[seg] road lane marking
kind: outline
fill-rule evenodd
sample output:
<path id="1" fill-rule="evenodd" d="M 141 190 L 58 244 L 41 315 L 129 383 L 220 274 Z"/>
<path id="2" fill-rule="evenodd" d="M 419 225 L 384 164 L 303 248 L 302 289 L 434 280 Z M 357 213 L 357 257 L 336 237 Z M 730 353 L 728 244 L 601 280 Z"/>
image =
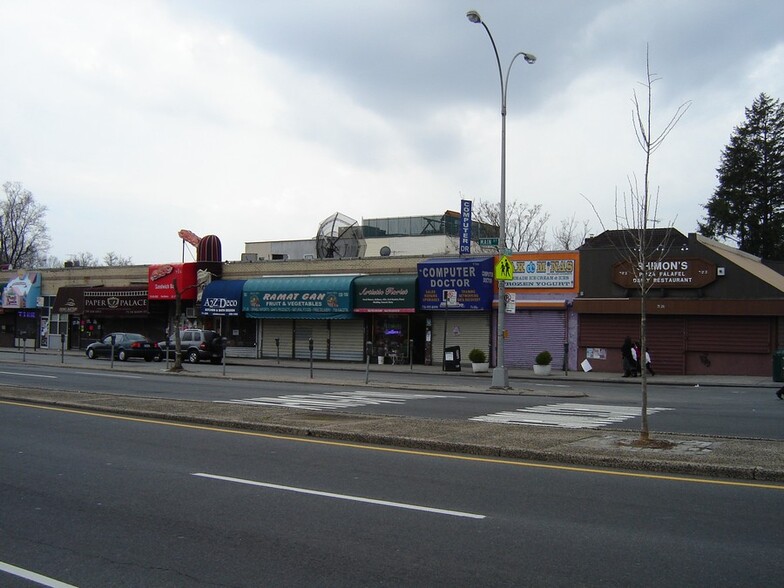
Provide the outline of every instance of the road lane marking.
<path id="1" fill-rule="evenodd" d="M 474 421 L 504 424 L 543 426 L 574 429 L 587 428 L 597 428 L 618 423 L 641 416 L 639 407 L 567 403 L 560 403 L 522 408 L 512 411 L 504 411 L 468 419 Z M 648 408 L 648 415 L 673 409 L 667 408 Z"/>
<path id="2" fill-rule="evenodd" d="M 784 491 L 784 484 L 725 480 L 709 478 L 695 478 L 686 476 L 649 473 L 619 470 L 603 469 L 596 467 L 560 465 L 538 462 L 533 462 L 510 458 L 497 458 L 401 448 L 295 436 L 276 433 L 270 433 L 191 423 L 170 421 L 145 417 L 128 416 L 93 410 L 68 408 L 35 404 L 29 402 L 0 399 L 0 404 L 93 417 L 186 429 L 301 443 L 305 443 L 361 450 L 462 461 L 571 472 L 676 482 Z"/>
<path id="3" fill-rule="evenodd" d="M 146 376 L 141 376 L 121 374 L 116 374 L 108 372 L 104 372 L 97 370 L 96 371 L 86 372 L 75 371 L 74 373 L 80 375 L 86 375 L 90 376 L 101 375 L 107 377 L 130 379 L 140 379 Z"/>
<path id="4" fill-rule="evenodd" d="M 0 371 L 0 374 L 5 375 L 25 377 L 42 378 L 57 379 L 57 376 L 49 375 L 36 374 L 16 372 L 12 372 Z"/>
<path id="5" fill-rule="evenodd" d="M 204 473 L 192 473 L 193 476 L 230 482 L 285 491 L 323 497 L 404 509 L 472 519 L 485 519 L 485 515 L 418 505 L 348 495 L 287 486 L 276 484 Z"/>
<path id="6" fill-rule="evenodd" d="M 218 403 L 270 406 L 277 407 L 294 408 L 314 411 L 347 409 L 368 406 L 387 404 L 401 405 L 410 400 L 453 398 L 452 396 L 425 394 L 389 392 L 365 391 L 359 390 L 357 391 L 328 393 L 324 394 L 298 394 L 224 401 L 214 401 Z"/>
<path id="7" fill-rule="evenodd" d="M 16 566 L 2 562 L 0 562 L 0 570 L 16 576 L 36 583 L 45 586 L 53 588 L 76 588 L 74 585 L 68 584 Z"/>

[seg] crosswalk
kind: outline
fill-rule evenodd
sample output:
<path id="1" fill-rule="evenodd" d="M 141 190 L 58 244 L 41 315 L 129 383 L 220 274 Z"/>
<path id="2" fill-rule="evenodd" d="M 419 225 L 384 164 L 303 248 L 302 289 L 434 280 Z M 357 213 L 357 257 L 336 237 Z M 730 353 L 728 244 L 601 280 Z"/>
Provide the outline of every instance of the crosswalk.
<path id="1" fill-rule="evenodd" d="M 471 418 L 470 421 L 536 426 L 548 426 L 564 428 L 597 428 L 615 424 L 642 416 L 640 407 L 565 403 L 554 404 L 530 407 L 509 411 L 505 411 Z M 666 408 L 652 408 L 648 407 L 648 415 L 672 409 Z"/>
<path id="2" fill-rule="evenodd" d="M 634 406 L 626 406 L 568 403 L 556 403 L 504 411 L 478 416 L 468 417 L 470 421 L 502 424 L 557 427 L 577 429 L 582 428 L 598 428 L 612 425 L 640 417 L 641 408 Z M 369 406 L 400 405 L 413 401 L 460 398 L 453 395 L 448 395 L 379 391 L 357 390 L 331 393 L 298 394 L 219 401 L 223 403 L 288 408 L 315 411 L 336 411 L 360 408 Z M 648 415 L 673 409 L 648 407 Z"/>
<path id="3" fill-rule="evenodd" d="M 452 396 L 391 392 L 361 391 L 348 391 L 340 393 L 288 395 L 273 397 L 263 397 L 228 401 L 227 403 L 280 407 L 318 411 L 325 410 L 342 410 L 367 406 L 390 405 L 401 405 L 408 401 L 448 398 L 455 398 Z"/>

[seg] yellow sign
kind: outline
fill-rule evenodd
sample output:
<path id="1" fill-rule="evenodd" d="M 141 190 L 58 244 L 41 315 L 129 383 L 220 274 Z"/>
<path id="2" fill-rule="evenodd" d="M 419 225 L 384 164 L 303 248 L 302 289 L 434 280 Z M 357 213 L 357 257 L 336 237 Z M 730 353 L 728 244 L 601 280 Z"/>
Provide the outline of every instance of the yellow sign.
<path id="1" fill-rule="evenodd" d="M 509 281 L 514 279 L 514 266 L 507 256 L 501 256 L 494 269 L 494 275 L 496 280 L 503 281 Z"/>

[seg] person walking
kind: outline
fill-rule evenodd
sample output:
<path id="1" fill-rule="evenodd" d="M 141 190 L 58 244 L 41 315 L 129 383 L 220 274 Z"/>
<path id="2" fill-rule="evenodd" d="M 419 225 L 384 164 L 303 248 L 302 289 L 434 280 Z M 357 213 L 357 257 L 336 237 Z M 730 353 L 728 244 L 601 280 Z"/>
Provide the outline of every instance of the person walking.
<path id="1" fill-rule="evenodd" d="M 645 354 L 645 367 L 648 372 L 651 376 L 655 376 L 655 373 L 652 367 L 651 357 L 649 352 L 647 348 L 646 349 L 644 356 Z"/>
<path id="2" fill-rule="evenodd" d="M 622 360 L 624 373 L 622 377 L 630 377 L 634 373 L 635 365 L 635 361 L 632 352 L 633 346 L 631 338 L 627 336 L 624 341 L 621 347 Z"/>

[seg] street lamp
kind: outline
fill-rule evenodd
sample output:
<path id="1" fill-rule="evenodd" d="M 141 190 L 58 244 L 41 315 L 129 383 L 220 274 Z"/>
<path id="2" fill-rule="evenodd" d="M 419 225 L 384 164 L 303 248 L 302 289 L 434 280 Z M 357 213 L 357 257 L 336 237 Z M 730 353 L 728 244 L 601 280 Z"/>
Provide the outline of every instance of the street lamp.
<path id="1" fill-rule="evenodd" d="M 509 74 L 516 59 L 521 56 L 529 64 L 535 63 L 536 57 L 532 54 L 524 52 L 517 52 L 511 60 L 504 76 L 499 55 L 493 36 L 477 11 L 472 10 L 465 13 L 468 20 L 475 24 L 481 24 L 486 31 L 491 41 L 497 62 L 501 87 L 501 176 L 499 222 L 499 251 L 500 255 L 505 255 L 506 219 L 506 133 L 507 94 Z M 498 303 L 496 357 L 496 365 L 493 371 L 491 388 L 509 388 L 508 372 L 505 365 L 504 348 L 505 281 L 498 280 Z"/>

